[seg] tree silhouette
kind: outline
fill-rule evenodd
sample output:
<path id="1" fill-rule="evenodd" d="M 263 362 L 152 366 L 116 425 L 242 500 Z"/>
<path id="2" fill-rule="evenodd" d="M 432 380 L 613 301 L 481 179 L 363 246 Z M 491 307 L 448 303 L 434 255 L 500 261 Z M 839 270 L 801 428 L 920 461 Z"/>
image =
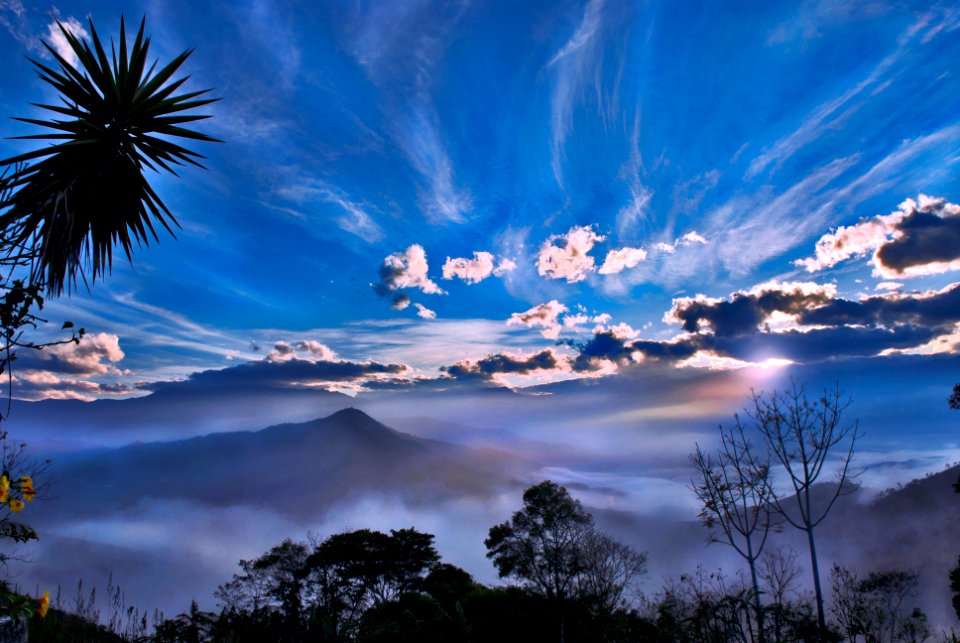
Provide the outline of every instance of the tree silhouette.
<path id="1" fill-rule="evenodd" d="M 145 170 L 175 173 L 174 167 L 187 164 L 201 166 L 198 161 L 202 156 L 170 140 L 180 138 L 212 142 L 216 139 L 181 126 L 210 116 L 189 111 L 210 104 L 214 99 L 200 98 L 210 90 L 176 93 L 188 78 L 171 80 L 193 50 L 185 51 L 159 70 L 149 59 L 150 38 L 144 36 L 145 18 L 129 47 L 122 17 L 118 47 L 109 56 L 91 20 L 89 41 L 81 40 L 58 22 L 59 29 L 79 63 L 77 68 L 48 43 L 42 43 L 56 62 L 52 67 L 31 59 L 41 79 L 58 91 L 62 105 L 37 105 L 59 116 L 52 120 L 16 119 L 54 131 L 17 138 L 55 141 L 59 143 L 0 161 L 0 165 L 14 169 L 2 177 L 6 194 L 0 203 L 0 226 L 7 240 L 7 257 L 29 258 L 32 284 L 40 284 L 56 295 L 76 284 L 77 277 L 88 266 L 93 282 L 111 269 L 114 246 L 119 246 L 130 261 L 134 244 L 143 245 L 157 238 L 154 222 L 171 232 L 177 221 L 147 180 Z"/>
<path id="2" fill-rule="evenodd" d="M 750 572 L 752 592 L 751 600 L 754 610 L 757 638 L 761 643 L 765 641 L 763 608 L 761 602 L 757 566 L 774 523 L 771 516 L 774 492 L 770 479 L 769 456 L 757 456 L 750 442 L 739 416 L 735 415 L 734 425 L 730 428 L 720 428 L 720 445 L 715 457 L 702 451 L 699 445 L 690 457 L 697 473 L 691 485 L 701 505 L 700 518 L 711 533 L 712 541 L 729 545 L 747 562 Z"/>
<path id="3" fill-rule="evenodd" d="M 821 397 L 813 402 L 808 398 L 803 386 L 793 382 L 785 392 L 774 391 L 767 395 L 752 393 L 753 408 L 746 411 L 769 446 L 772 459 L 781 465 L 792 495 L 785 498 L 778 494 L 772 495 L 773 507 L 792 526 L 804 532 L 807 538 L 813 578 L 819 628 L 822 637 L 826 631 L 823 593 L 820 578 L 815 539 L 815 529 L 826 517 L 839 497 L 855 490 L 859 485 L 852 480 L 857 476 L 849 469 L 858 435 L 857 422 L 843 424 L 843 414 L 852 402 L 842 396 L 838 385 L 831 389 L 824 389 Z M 825 500 L 816 503 L 813 488 L 825 471 L 829 454 L 837 447 L 843 448 L 833 488 L 825 489 Z"/>
<path id="4" fill-rule="evenodd" d="M 488 551 L 487 557 L 492 559 L 501 577 L 513 577 L 521 579 L 535 592 L 551 600 L 563 601 L 572 595 L 578 575 L 582 567 L 579 546 L 592 527 L 592 516 L 584 510 L 580 502 L 572 498 L 566 489 L 551 481 L 544 481 L 526 490 L 523 495 L 524 508 L 514 513 L 510 521 L 492 527 L 485 542 Z"/>

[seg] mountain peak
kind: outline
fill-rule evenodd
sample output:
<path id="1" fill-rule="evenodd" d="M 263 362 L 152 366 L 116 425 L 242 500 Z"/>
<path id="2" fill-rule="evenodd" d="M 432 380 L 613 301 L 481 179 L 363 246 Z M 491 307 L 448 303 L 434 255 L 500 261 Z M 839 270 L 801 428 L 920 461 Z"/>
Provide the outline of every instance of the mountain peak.
<path id="1" fill-rule="evenodd" d="M 346 420 L 355 421 L 362 420 L 376 422 L 376 420 L 361 410 L 353 407 L 348 407 L 334 413 L 326 418 L 329 419 Z"/>

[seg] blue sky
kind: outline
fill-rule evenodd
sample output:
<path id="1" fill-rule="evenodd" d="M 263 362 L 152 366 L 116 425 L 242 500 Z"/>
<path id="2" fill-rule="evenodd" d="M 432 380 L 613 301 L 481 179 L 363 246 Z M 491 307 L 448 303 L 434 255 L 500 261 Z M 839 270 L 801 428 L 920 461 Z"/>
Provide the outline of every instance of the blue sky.
<path id="1" fill-rule="evenodd" d="M 390 375 L 288 381 L 357 393 L 395 378 L 407 387 L 463 381 L 518 386 L 581 378 L 613 377 L 655 364 L 705 370 L 820 364 L 826 374 L 837 360 L 868 357 L 887 369 L 892 352 L 955 354 L 960 316 L 954 292 L 960 253 L 949 241 L 959 235 L 960 83 L 954 64 L 960 57 L 960 8 L 952 4 L 820 1 L 733 5 L 675 2 L 180 2 L 61 2 L 55 6 L 0 2 L 2 113 L 37 116 L 28 103 L 51 99 L 23 56 L 41 56 L 39 38 L 52 39 L 54 17 L 79 30 L 90 16 L 101 32 L 115 35 L 121 11 L 132 21 L 145 14 L 161 61 L 195 47 L 186 67 L 192 88 L 212 88 L 219 99 L 203 129 L 226 143 L 201 145 L 208 168 L 153 180 L 183 226 L 176 239 L 161 238 L 92 289 L 48 304 L 51 320 L 71 319 L 93 334 L 82 356 L 50 355 L 21 366 L 21 397 L 95 397 L 145 393 L 144 384 L 254 361 L 393 365 Z M 12 119 L 2 127 L 6 137 L 33 131 Z M 30 147 L 24 142 L 3 140 L 0 150 L 6 156 Z"/>

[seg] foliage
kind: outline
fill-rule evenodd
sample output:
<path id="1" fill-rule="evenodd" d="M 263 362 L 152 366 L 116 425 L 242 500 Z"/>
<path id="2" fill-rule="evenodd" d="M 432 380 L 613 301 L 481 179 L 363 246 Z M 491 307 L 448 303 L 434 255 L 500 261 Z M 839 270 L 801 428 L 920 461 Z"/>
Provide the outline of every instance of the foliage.
<path id="1" fill-rule="evenodd" d="M 915 598 L 919 580 L 916 574 L 900 571 L 872 572 L 862 581 L 849 569 L 834 564 L 831 574 L 831 583 L 834 599 L 832 610 L 841 631 L 850 641 L 855 642 L 861 637 L 867 642 L 912 642 L 925 640 L 930 634 L 925 614 L 916 607 L 908 608 L 907 601 Z"/>
<path id="2" fill-rule="evenodd" d="M 580 502 L 572 498 L 564 488 L 551 481 L 544 481 L 526 490 L 523 495 L 524 508 L 514 513 L 510 521 L 492 527 L 485 542 L 488 551 L 487 557 L 492 559 L 501 577 L 513 577 L 523 580 L 532 590 L 549 599 L 563 600 L 573 595 L 583 562 L 580 556 L 580 544 L 592 528 L 592 517 L 583 508 Z"/>
<path id="3" fill-rule="evenodd" d="M 20 138 L 57 141 L 57 144 L 0 161 L 15 169 L 3 179 L 7 194 L 0 202 L 0 226 L 8 241 L 8 256 L 28 256 L 31 264 L 31 284 L 42 284 L 54 295 L 71 288 L 87 265 L 93 281 L 110 270 L 115 243 L 130 261 L 134 243 L 142 245 L 157 237 L 154 220 L 170 232 L 176 220 L 145 177 L 144 170 L 175 172 L 173 167 L 186 164 L 198 165 L 200 155 L 170 140 L 180 138 L 204 141 L 216 140 L 181 125 L 210 117 L 189 112 L 214 101 L 200 97 L 210 90 L 176 93 L 188 78 L 171 80 L 192 52 L 185 51 L 159 70 L 149 60 L 150 38 L 144 36 L 145 18 L 129 47 L 124 22 L 121 17 L 119 47 L 108 54 L 91 20 L 89 41 L 81 40 L 58 22 L 59 29 L 80 64 L 76 68 L 48 43 L 42 44 L 57 63 L 53 67 L 31 59 L 41 79 L 59 93 L 62 105 L 38 105 L 59 116 L 51 120 L 17 119 L 54 131 Z"/>

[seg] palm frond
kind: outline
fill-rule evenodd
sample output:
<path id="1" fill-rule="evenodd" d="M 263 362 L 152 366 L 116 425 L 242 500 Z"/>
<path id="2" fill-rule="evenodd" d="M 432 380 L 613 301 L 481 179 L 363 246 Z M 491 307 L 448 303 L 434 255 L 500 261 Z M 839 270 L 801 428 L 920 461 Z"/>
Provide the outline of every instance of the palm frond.
<path id="1" fill-rule="evenodd" d="M 0 198 L 0 230 L 6 232 L 10 246 L 35 248 L 32 279 L 54 294 L 74 288 L 80 276 L 86 283 L 87 270 L 93 282 L 111 270 L 115 245 L 130 261 L 133 248 L 158 239 L 155 222 L 171 233 L 180 224 L 147 181 L 145 170 L 175 173 L 176 166 L 199 165 L 204 156 L 177 143 L 178 138 L 212 143 L 219 140 L 183 126 L 211 116 L 190 111 L 218 100 L 204 97 L 210 90 L 176 93 L 190 77 L 173 78 L 193 51 L 187 50 L 159 69 L 156 61 L 148 66 L 150 39 L 145 36 L 145 19 L 130 44 L 122 17 L 118 47 L 110 42 L 109 54 L 91 20 L 89 24 L 90 39 L 80 39 L 58 22 L 58 26 L 78 62 L 76 68 L 48 43 L 43 43 L 56 64 L 49 65 L 31 59 L 39 78 L 60 93 L 62 105 L 34 104 L 59 116 L 54 119 L 17 118 L 21 121 L 54 131 L 16 138 L 55 141 L 54 145 L 0 161 L 1 166 L 15 169 L 5 178 L 5 192 Z"/>

